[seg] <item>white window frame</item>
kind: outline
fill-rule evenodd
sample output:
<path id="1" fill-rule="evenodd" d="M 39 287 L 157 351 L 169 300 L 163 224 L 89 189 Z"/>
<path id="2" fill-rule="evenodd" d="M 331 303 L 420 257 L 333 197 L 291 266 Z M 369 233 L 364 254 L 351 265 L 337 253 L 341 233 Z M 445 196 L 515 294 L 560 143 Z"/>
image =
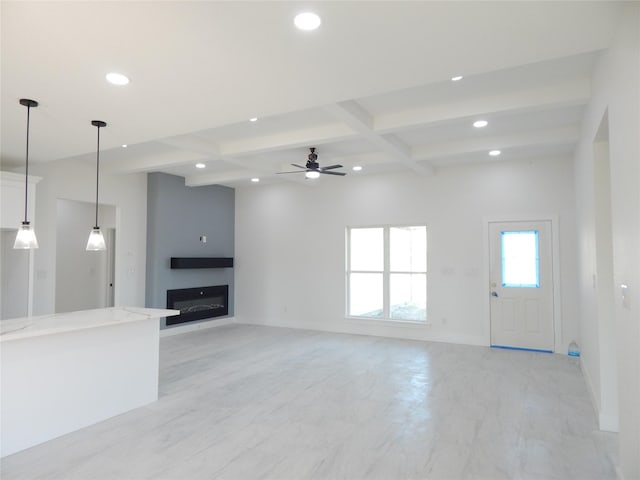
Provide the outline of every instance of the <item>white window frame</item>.
<path id="1" fill-rule="evenodd" d="M 345 317 L 351 319 L 360 319 L 406 323 L 410 323 L 427 324 L 428 314 L 428 308 L 424 320 L 415 320 L 391 318 L 390 311 L 390 280 L 391 274 L 425 274 L 425 297 L 427 294 L 428 274 L 428 231 L 426 223 L 418 223 L 391 225 L 349 226 L 345 229 L 346 243 L 345 274 L 345 304 L 346 308 Z M 425 271 L 391 271 L 390 266 L 390 232 L 392 228 L 405 228 L 407 227 L 424 227 L 427 235 L 425 258 L 427 259 L 427 265 Z M 350 314 L 350 304 L 351 300 L 350 289 L 350 275 L 353 273 L 378 273 L 382 274 L 383 280 L 383 312 L 382 317 L 371 317 Z M 351 260 L 351 231 L 359 229 L 369 229 L 372 228 L 383 228 L 383 270 L 379 271 L 366 270 L 350 270 Z M 428 306 L 428 296 L 427 298 L 427 308 Z"/>

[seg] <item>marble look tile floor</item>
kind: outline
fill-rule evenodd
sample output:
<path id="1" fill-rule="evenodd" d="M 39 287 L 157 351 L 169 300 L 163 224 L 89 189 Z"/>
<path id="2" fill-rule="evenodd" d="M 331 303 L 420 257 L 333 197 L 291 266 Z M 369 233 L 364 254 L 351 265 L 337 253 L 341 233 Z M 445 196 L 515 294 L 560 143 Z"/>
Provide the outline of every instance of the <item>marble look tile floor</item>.
<path id="1" fill-rule="evenodd" d="M 578 363 L 564 356 L 437 343 L 429 343 L 245 325 L 232 325 L 161 338 L 160 399 L 155 403 L 2 459 L 1 479 L 119 480 L 150 479 L 491 479 L 614 479 L 615 435 L 600 433 Z"/>

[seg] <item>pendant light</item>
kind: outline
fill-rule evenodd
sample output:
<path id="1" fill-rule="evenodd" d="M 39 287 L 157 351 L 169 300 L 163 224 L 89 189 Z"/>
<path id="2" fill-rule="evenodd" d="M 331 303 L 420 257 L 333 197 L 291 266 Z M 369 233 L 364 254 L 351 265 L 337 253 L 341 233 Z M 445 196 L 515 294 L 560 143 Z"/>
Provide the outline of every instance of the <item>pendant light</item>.
<path id="1" fill-rule="evenodd" d="M 24 212 L 24 220 L 17 233 L 13 249 L 38 249 L 38 243 L 35 233 L 28 220 L 28 171 L 29 149 L 30 108 L 38 106 L 38 102 L 30 99 L 20 99 L 19 103 L 27 107 L 27 124 L 26 145 L 25 178 L 25 189 Z"/>
<path id="2" fill-rule="evenodd" d="M 99 197 L 99 162 L 100 140 L 100 128 L 107 125 L 104 121 L 94 120 L 90 123 L 97 128 L 97 145 L 96 168 L 96 194 L 95 217 L 95 225 L 90 233 L 86 248 L 87 251 L 101 251 L 106 250 L 106 246 L 104 238 L 98 223 L 98 209 L 99 205 L 98 201 Z"/>

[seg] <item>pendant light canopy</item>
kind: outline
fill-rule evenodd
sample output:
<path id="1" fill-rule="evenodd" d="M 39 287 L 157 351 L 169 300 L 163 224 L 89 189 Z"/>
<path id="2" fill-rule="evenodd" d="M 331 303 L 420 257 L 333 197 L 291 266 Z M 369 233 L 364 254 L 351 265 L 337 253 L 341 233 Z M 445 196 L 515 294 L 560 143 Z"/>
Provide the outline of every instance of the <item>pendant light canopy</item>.
<path id="1" fill-rule="evenodd" d="M 38 106 L 38 102 L 30 99 L 20 99 L 19 103 L 27 107 L 27 123 L 26 146 L 25 175 L 25 189 L 24 212 L 24 220 L 17 233 L 13 249 L 36 249 L 39 247 L 35 233 L 28 219 L 28 171 L 29 147 L 30 108 Z"/>
<path id="2" fill-rule="evenodd" d="M 97 128 L 97 145 L 96 168 L 96 194 L 95 217 L 95 225 L 90 233 L 86 248 L 87 251 L 101 251 L 106 250 L 106 246 L 104 238 L 98 223 L 99 190 L 99 162 L 100 140 L 100 128 L 108 126 L 104 121 L 94 120 L 90 123 Z"/>

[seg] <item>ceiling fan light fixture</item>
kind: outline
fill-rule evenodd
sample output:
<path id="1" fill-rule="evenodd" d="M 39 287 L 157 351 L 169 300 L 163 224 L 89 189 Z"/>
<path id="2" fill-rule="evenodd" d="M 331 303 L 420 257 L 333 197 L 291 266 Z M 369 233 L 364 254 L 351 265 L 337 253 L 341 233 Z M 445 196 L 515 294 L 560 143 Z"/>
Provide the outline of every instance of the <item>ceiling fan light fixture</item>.
<path id="1" fill-rule="evenodd" d="M 309 147 L 310 152 L 306 159 L 308 159 L 305 166 L 293 163 L 291 165 L 299 169 L 298 171 L 290 171 L 276 172 L 280 174 L 298 173 L 304 170 L 306 178 L 311 179 L 318 178 L 321 174 L 337 176 L 346 176 L 345 172 L 334 171 L 337 169 L 343 168 L 343 165 L 337 164 L 321 167 L 318 161 L 318 155 L 315 153 L 316 149 L 315 147 Z"/>
<path id="2" fill-rule="evenodd" d="M 301 30 L 310 31 L 317 29 L 320 25 L 321 21 L 320 17 L 316 14 L 312 12 L 304 12 L 297 15 L 294 19 L 294 23 L 297 28 Z"/>

